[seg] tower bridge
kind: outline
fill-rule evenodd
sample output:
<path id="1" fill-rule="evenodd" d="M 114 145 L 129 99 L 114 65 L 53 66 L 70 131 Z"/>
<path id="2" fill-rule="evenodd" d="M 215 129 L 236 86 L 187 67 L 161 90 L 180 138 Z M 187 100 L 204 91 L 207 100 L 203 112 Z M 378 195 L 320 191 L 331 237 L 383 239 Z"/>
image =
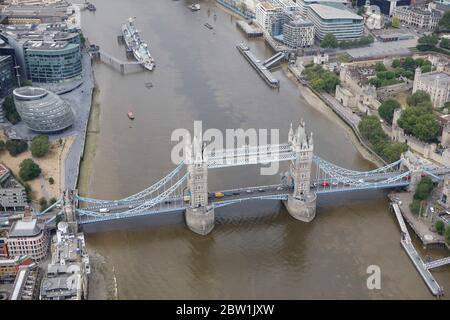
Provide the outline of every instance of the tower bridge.
<path id="1" fill-rule="evenodd" d="M 155 214 L 167 214 L 178 211 L 184 211 L 187 226 L 197 234 L 205 235 L 212 231 L 215 221 L 215 209 L 225 206 L 238 204 L 245 201 L 268 200 L 282 201 L 290 215 L 301 221 L 308 222 L 312 221 L 316 214 L 316 203 L 318 194 L 356 191 L 360 190 L 383 189 L 406 187 L 413 191 L 423 175 L 429 175 L 435 182 L 450 172 L 450 168 L 440 167 L 429 163 L 425 163 L 408 152 L 402 155 L 401 159 L 383 167 L 368 171 L 357 171 L 340 167 L 321 158 L 313 153 L 314 147 L 313 135 L 306 133 L 305 123 L 301 122 L 295 130 L 290 126 L 287 143 L 258 146 L 245 146 L 241 148 L 209 151 L 203 148 L 202 143 L 198 137 L 194 136 L 193 141 L 186 144 L 184 161 L 156 183 L 137 193 L 117 200 L 105 200 L 79 196 L 76 191 L 66 191 L 64 197 L 54 205 L 63 202 L 64 207 L 71 208 L 69 220 L 77 224 L 89 224 Z M 208 173 L 210 169 L 258 164 L 265 164 L 287 160 L 290 170 L 284 175 L 280 184 L 251 187 L 244 187 L 231 190 L 221 190 L 218 197 L 208 189 Z"/>

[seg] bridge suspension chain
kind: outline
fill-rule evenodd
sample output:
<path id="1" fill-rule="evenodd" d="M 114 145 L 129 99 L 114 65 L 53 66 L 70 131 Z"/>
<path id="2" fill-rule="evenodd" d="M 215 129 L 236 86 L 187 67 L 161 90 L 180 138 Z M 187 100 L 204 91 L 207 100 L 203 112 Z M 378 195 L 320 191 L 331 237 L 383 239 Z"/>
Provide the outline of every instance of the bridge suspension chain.
<path id="1" fill-rule="evenodd" d="M 77 196 L 77 200 L 84 202 L 98 204 L 106 204 L 110 203 L 119 204 L 129 204 L 130 202 L 140 200 L 153 194 L 167 183 L 181 171 L 184 166 L 184 162 L 181 162 L 175 169 L 163 178 L 151 186 L 137 193 L 121 199 L 117 200 L 105 200 L 83 197 Z"/>

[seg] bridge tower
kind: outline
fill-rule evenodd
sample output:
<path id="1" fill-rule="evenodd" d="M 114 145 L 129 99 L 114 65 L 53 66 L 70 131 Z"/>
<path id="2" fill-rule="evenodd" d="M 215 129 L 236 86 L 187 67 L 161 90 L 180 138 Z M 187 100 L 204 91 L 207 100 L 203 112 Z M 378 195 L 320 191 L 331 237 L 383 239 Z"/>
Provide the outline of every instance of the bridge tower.
<path id="1" fill-rule="evenodd" d="M 186 223 L 191 230 L 198 234 L 205 235 L 211 232 L 214 226 L 215 221 L 214 208 L 208 206 L 208 182 L 207 159 L 203 151 L 203 147 L 201 141 L 194 135 L 193 145 L 186 139 L 188 142 L 185 153 L 187 169 L 189 174 L 188 181 L 188 189 L 190 193 L 190 202 L 185 214 Z"/>
<path id="2" fill-rule="evenodd" d="M 62 200 L 63 200 L 62 206 L 64 214 L 64 219 L 68 224 L 70 231 L 74 233 L 78 233 L 78 222 L 76 218 L 75 209 L 75 205 L 74 201 L 77 190 L 66 190 L 63 192 L 63 196 Z"/>
<path id="3" fill-rule="evenodd" d="M 401 160 L 402 160 L 400 168 L 402 170 L 409 170 L 411 173 L 409 180 L 410 182 L 407 190 L 414 193 L 422 177 L 423 172 L 422 165 L 419 158 L 412 154 L 411 151 L 407 151 L 401 155 Z"/>
<path id="4" fill-rule="evenodd" d="M 292 194 L 288 195 L 288 200 L 284 202 L 285 205 L 290 215 L 297 219 L 308 223 L 314 219 L 316 212 L 316 194 L 310 190 L 311 171 L 313 154 L 313 139 L 312 132 L 308 138 L 305 129 L 305 124 L 303 120 L 294 133 L 292 126 L 290 127 L 288 140 L 293 149 L 296 153 L 296 159 L 291 162 L 290 167 L 290 174 L 293 180 L 294 189 Z"/>

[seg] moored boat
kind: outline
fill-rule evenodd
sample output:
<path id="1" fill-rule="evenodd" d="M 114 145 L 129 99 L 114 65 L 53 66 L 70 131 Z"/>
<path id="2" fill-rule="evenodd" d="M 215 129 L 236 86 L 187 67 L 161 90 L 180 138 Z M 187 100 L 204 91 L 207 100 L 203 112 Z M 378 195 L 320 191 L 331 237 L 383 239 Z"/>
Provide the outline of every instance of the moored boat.
<path id="1" fill-rule="evenodd" d="M 125 43 L 128 49 L 132 51 L 133 55 L 138 62 L 145 68 L 149 70 L 153 70 L 156 66 L 155 62 L 148 49 L 148 45 L 140 39 L 139 33 L 134 24 L 134 18 L 129 18 L 128 22 L 122 25 L 122 32 Z"/>
<path id="2" fill-rule="evenodd" d="M 134 114 L 132 113 L 134 112 L 129 111 L 127 114 L 127 115 L 130 120 L 134 120 L 135 118 Z"/>

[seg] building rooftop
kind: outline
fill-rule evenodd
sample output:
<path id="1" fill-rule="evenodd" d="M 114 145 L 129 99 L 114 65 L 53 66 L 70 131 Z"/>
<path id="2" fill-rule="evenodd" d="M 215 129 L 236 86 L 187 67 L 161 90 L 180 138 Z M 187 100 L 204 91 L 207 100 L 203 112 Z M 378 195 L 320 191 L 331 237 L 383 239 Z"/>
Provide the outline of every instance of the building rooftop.
<path id="1" fill-rule="evenodd" d="M 27 50 L 58 50 L 70 47 L 71 46 L 78 46 L 75 44 L 71 44 L 67 42 L 63 41 L 59 42 L 54 42 L 36 41 L 30 40 L 25 43 Z"/>
<path id="2" fill-rule="evenodd" d="M 311 21 L 304 19 L 300 17 L 297 18 L 287 23 L 287 24 L 296 27 L 307 26 L 311 26 L 314 24 Z"/>
<path id="3" fill-rule="evenodd" d="M 444 85 L 450 85 L 450 74 L 443 72 L 428 72 L 430 73 L 426 73 L 422 74 L 421 79 L 420 77 L 421 81 L 433 82 L 438 81 L 439 81 L 439 84 Z"/>
<path id="4" fill-rule="evenodd" d="M 1 181 L 7 176 L 5 175 L 9 175 L 9 170 L 4 165 L 0 164 L 0 181 Z M 3 56 L 0 56 L 0 61 L 1 61 Z"/>
<path id="5" fill-rule="evenodd" d="M 325 5 L 317 4 L 315 3 L 310 5 L 310 9 L 311 9 L 315 12 L 323 19 L 329 20 L 330 19 L 344 19 L 363 20 L 363 17 L 360 16 L 346 9 L 342 9 Z"/>
<path id="6" fill-rule="evenodd" d="M 279 4 L 267 1 L 264 1 L 260 3 L 263 8 L 267 11 L 279 9 L 282 7 Z"/>
<path id="7" fill-rule="evenodd" d="M 30 237 L 38 235 L 42 230 L 37 224 L 37 219 L 32 219 L 30 220 L 25 219 L 14 222 L 9 232 L 9 237 Z"/>

